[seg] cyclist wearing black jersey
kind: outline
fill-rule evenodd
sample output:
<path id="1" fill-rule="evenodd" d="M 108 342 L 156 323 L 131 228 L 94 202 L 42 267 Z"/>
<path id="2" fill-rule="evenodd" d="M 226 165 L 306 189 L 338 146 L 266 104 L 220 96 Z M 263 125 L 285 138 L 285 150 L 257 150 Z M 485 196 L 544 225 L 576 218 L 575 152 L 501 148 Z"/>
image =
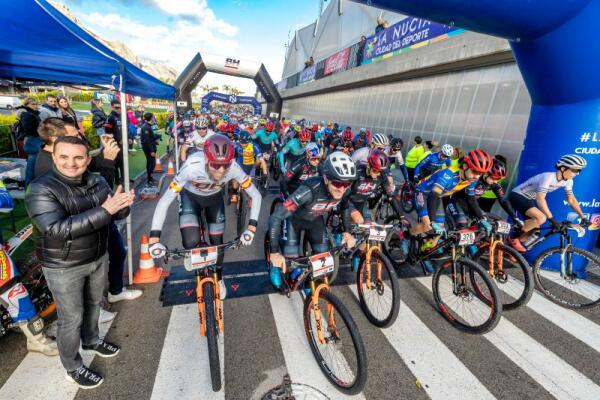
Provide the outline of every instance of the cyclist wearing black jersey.
<path id="1" fill-rule="evenodd" d="M 298 255 L 298 243 L 297 239 L 301 230 L 304 230 L 314 253 L 320 253 L 329 250 L 324 215 L 337 208 L 347 194 L 352 182 L 356 177 L 356 167 L 352 160 L 342 152 L 335 152 L 328 156 L 323 165 L 323 176 L 309 178 L 294 191 L 286 201 L 271 215 L 269 229 L 270 251 L 270 258 L 272 265 L 270 276 L 273 285 L 277 288 L 281 287 L 281 272 L 286 272 L 285 259 L 281 253 L 280 242 L 282 238 L 282 227 L 284 220 L 290 217 L 286 230 L 287 238 L 284 249 L 285 256 L 292 257 Z M 349 248 L 355 246 L 355 239 L 348 233 L 344 233 L 342 241 Z M 343 220 L 346 231 L 351 226 L 348 216 Z"/>
<path id="2" fill-rule="evenodd" d="M 519 228 L 524 224 L 517 216 L 505 195 L 503 188 L 498 181 L 507 177 L 507 170 L 505 164 L 498 159 L 494 159 L 491 170 L 480 177 L 474 185 L 470 185 L 463 189 L 452 194 L 450 198 L 447 210 L 457 228 L 462 229 L 468 226 L 468 218 L 476 219 L 480 225 L 486 230 L 488 234 L 491 233 L 491 224 L 487 221 L 486 217 L 477 200 L 486 190 L 492 190 L 498 199 L 500 204 L 504 210 L 512 219 Z"/>
<path id="3" fill-rule="evenodd" d="M 357 179 L 353 182 L 350 193 L 346 201 L 353 222 L 361 224 L 371 220 L 371 213 L 369 203 L 373 203 L 382 195 L 384 191 L 391 195 L 395 190 L 394 183 L 388 170 L 389 162 L 388 158 L 383 151 L 375 149 L 371 151 L 368 157 L 366 165 L 359 165 L 357 168 Z M 396 213 L 400 215 L 400 207 L 393 202 L 393 206 Z"/>
<path id="4" fill-rule="evenodd" d="M 292 193 L 306 180 L 311 177 L 319 175 L 319 163 L 321 159 L 321 151 L 319 147 L 316 143 L 309 143 L 306 147 L 306 157 L 296 160 L 289 168 L 283 178 L 281 186 L 282 192 L 287 197 L 291 193 Z"/>

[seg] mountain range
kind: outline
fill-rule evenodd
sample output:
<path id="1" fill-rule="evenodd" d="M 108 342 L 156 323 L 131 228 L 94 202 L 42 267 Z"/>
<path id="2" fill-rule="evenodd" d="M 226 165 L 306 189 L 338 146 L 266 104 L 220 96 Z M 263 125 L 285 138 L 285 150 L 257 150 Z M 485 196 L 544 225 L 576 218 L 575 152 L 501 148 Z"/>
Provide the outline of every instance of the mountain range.
<path id="1" fill-rule="evenodd" d="M 174 83 L 179 73 L 176 70 L 168 66 L 165 62 L 137 56 L 127 45 L 119 41 L 112 41 L 106 40 L 84 27 L 67 6 L 57 1 L 51 1 L 49 2 L 62 13 L 95 38 L 131 63 L 159 79 L 170 84 Z"/>

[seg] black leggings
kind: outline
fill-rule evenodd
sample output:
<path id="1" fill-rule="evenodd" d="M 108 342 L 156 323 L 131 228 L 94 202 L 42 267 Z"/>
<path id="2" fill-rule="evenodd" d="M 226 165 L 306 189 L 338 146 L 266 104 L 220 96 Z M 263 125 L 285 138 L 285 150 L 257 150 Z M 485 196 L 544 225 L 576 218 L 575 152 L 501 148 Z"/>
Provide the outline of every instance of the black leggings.
<path id="1" fill-rule="evenodd" d="M 152 174 L 153 174 L 156 162 L 154 157 L 151 155 L 152 151 L 144 148 L 143 150 L 146 157 L 146 166 L 147 178 L 147 182 L 150 182 L 152 179 Z"/>

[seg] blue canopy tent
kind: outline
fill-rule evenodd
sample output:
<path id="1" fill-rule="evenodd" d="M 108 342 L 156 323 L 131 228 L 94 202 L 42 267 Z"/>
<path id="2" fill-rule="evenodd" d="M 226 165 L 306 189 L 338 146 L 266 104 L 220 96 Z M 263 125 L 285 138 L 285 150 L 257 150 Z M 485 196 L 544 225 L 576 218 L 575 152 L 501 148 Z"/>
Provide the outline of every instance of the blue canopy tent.
<path id="1" fill-rule="evenodd" d="M 125 93 L 142 97 L 175 100 L 175 88 L 146 73 L 117 54 L 57 10 L 45 0 L 0 0 L 0 5 L 3 11 L 0 15 L 0 78 L 9 79 L 13 81 L 31 81 L 43 83 L 93 85 L 100 85 L 110 87 L 120 91 L 122 108 L 125 111 Z M 125 190 L 129 190 L 128 152 L 127 130 L 123 128 L 124 180 Z M 131 217 L 127 218 L 127 236 L 129 279 L 131 284 L 133 274 L 132 268 Z M 126 113 L 122 112 L 122 126 L 127 127 Z"/>
<path id="2" fill-rule="evenodd" d="M 45 0 L 24 0 L 20 1 L 0 0 L 3 11 L 0 15 L 0 24 L 3 28 L 0 34 L 0 77 L 13 80 L 28 80 L 69 84 L 108 85 L 129 94 L 149 98 L 157 98 L 175 100 L 175 88 L 146 73 L 117 54 L 61 13 Z"/>

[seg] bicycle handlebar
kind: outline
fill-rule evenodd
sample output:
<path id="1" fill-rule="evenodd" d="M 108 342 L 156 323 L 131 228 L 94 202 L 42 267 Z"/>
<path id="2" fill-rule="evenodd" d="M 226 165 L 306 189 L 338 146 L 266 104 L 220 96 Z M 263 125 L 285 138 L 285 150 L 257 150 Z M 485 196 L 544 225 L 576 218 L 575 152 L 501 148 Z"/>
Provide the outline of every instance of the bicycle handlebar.
<path id="1" fill-rule="evenodd" d="M 149 250 L 151 257 L 156 259 L 166 257 L 172 256 L 177 257 L 184 257 L 188 254 L 195 249 L 174 249 L 170 250 L 165 246 L 160 243 L 155 244 L 151 245 Z M 205 246 L 200 248 L 215 247 L 219 249 L 237 248 L 241 242 L 240 243 L 239 237 L 233 240 L 219 245 L 211 246 Z"/>

